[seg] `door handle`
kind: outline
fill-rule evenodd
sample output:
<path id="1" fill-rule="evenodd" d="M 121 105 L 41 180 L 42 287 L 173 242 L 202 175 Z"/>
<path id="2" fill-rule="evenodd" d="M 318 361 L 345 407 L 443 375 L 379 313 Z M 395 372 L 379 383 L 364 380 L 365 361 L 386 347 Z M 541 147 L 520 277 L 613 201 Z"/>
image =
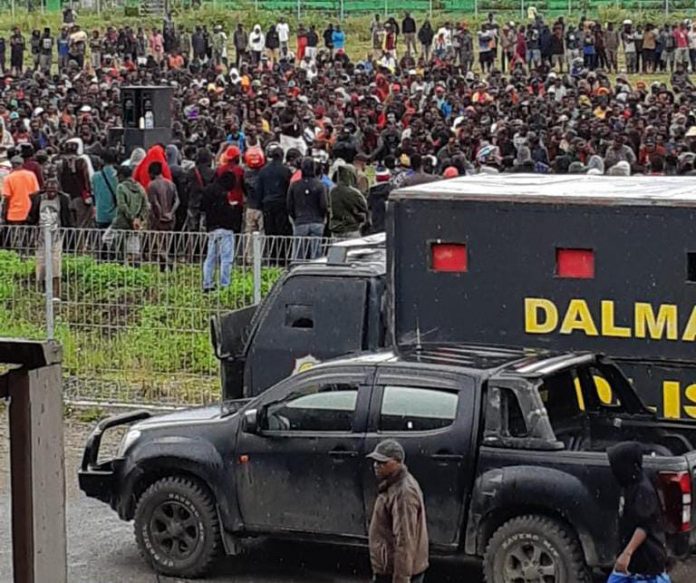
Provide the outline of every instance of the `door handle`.
<path id="1" fill-rule="evenodd" d="M 329 455 L 334 458 L 342 459 L 347 458 L 353 458 L 358 456 L 358 452 L 353 450 L 336 449 L 329 451 Z"/>
<path id="2" fill-rule="evenodd" d="M 434 454 L 429 457 L 434 460 L 441 462 L 456 462 L 464 460 L 464 455 L 441 453 L 437 453 L 439 454 Z"/>

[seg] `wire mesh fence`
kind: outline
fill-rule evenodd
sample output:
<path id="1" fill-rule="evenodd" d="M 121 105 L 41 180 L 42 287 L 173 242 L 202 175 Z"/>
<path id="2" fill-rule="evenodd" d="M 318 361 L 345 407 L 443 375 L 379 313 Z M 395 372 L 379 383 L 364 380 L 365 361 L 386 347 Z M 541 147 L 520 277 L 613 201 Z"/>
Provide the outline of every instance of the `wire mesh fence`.
<path id="1" fill-rule="evenodd" d="M 5 225 L 0 230 L 0 335 L 42 339 L 54 334 L 64 348 L 65 396 L 67 400 L 155 405 L 194 405 L 220 399 L 218 364 L 210 343 L 210 318 L 215 314 L 250 305 L 265 294 L 291 263 L 309 260 L 324 254 L 331 240 L 316 238 L 274 237 L 255 234 L 222 237 L 204 233 L 115 231 L 92 229 L 63 229 L 52 232 L 34 227 Z"/>

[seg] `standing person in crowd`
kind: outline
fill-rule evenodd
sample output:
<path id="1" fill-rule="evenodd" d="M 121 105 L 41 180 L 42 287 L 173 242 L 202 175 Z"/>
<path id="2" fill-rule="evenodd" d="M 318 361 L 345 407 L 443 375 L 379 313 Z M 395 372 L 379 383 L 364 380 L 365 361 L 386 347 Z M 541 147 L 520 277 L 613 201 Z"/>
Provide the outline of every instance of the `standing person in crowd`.
<path id="1" fill-rule="evenodd" d="M 58 58 L 58 66 L 60 71 L 64 71 L 67 67 L 69 63 L 69 34 L 67 29 L 63 27 L 56 42 L 57 46 Z"/>
<path id="2" fill-rule="evenodd" d="M 409 12 L 406 12 L 403 20 L 401 29 L 404 36 L 405 49 L 407 54 L 417 56 L 418 54 L 416 43 L 416 34 L 417 30 L 415 21 Z"/>
<path id="3" fill-rule="evenodd" d="M 0 36 L 0 71 L 4 76 L 7 72 L 6 48 L 6 40 L 4 36 Z"/>
<path id="4" fill-rule="evenodd" d="M 187 207 L 187 216 L 185 226 L 185 231 L 197 232 L 201 230 L 202 225 L 201 221 L 202 203 L 204 193 L 208 186 L 212 184 L 215 179 L 215 171 L 212 167 L 213 157 L 209 150 L 206 147 L 198 149 L 196 154 L 195 165 L 193 169 L 189 171 L 188 183 L 189 197 L 189 201 Z"/>
<path id="5" fill-rule="evenodd" d="M 117 206 L 115 217 L 112 224 L 112 229 L 116 231 L 127 231 L 124 236 L 116 235 L 117 246 L 121 251 L 128 264 L 138 265 L 141 257 L 142 241 L 142 236 L 141 232 L 147 228 L 147 220 L 149 213 L 147 194 L 140 184 L 132 178 L 133 169 L 128 165 L 120 165 L 118 169 Z"/>
<path id="6" fill-rule="evenodd" d="M 202 209 L 205 216 L 206 228 L 208 232 L 208 243 L 206 256 L 203 267 L 203 291 L 207 293 L 215 290 L 215 273 L 219 267 L 219 284 L 222 289 L 230 286 L 232 266 L 234 262 L 235 242 L 234 233 L 241 231 L 242 209 L 240 204 L 231 204 L 228 197 L 230 192 L 234 190 L 236 185 L 236 176 L 231 172 L 224 172 L 216 177 L 214 181 L 204 192 L 202 203 Z"/>
<path id="7" fill-rule="evenodd" d="M 25 40 L 18 27 L 14 27 L 12 36 L 10 38 L 10 49 L 11 47 L 10 60 L 11 74 L 16 76 L 21 75 L 24 65 L 24 60 Z"/>
<path id="8" fill-rule="evenodd" d="M 429 544 L 425 505 L 421 488 L 416 480 L 409 472 L 405 464 L 405 452 L 399 441 L 388 439 L 379 443 L 367 457 L 373 461 L 374 472 L 378 482 L 378 492 L 373 511 L 368 534 L 371 565 L 374 576 L 374 583 L 423 583 L 426 571 L 429 565 Z"/>
<path id="9" fill-rule="evenodd" d="M 31 207 L 31 196 L 40 190 L 38 181 L 34 173 L 24 168 L 24 159 L 20 156 L 16 155 L 10 160 L 12 169 L 10 173 L 4 178 L 2 186 L 2 192 L 4 201 L 3 210 L 3 218 L 6 223 L 12 225 L 21 225 L 26 223 Z"/>
<path id="10" fill-rule="evenodd" d="M 624 442 L 611 447 L 607 451 L 611 470 L 616 481 L 621 488 L 621 496 L 619 502 L 619 530 L 622 551 L 615 561 L 614 570 L 607 583 L 631 583 L 639 581 L 650 583 L 669 583 L 670 579 L 666 572 L 668 561 L 662 504 L 655 487 L 643 470 L 643 453 L 641 444 L 634 442 Z"/>
<path id="11" fill-rule="evenodd" d="M 614 29 L 614 24 L 610 22 L 607 26 L 604 36 L 605 44 L 605 48 L 607 59 L 607 69 L 616 73 L 618 72 L 618 51 L 620 43 L 620 36 L 618 31 Z"/>
<path id="12" fill-rule="evenodd" d="M 270 161 L 259 173 L 257 181 L 258 198 L 263 212 L 264 230 L 267 235 L 274 235 L 285 236 L 291 234 L 291 227 L 288 219 L 286 195 L 289 187 L 292 171 L 283 163 L 284 151 L 278 144 L 270 148 Z"/>
<path id="13" fill-rule="evenodd" d="M 254 136 L 253 140 L 244 155 L 244 162 L 245 166 L 244 173 L 245 194 L 244 217 L 244 231 L 247 241 L 247 250 L 245 253 L 245 258 L 248 263 L 252 263 L 252 254 L 253 250 L 250 244 L 250 240 L 251 234 L 255 232 L 264 233 L 263 213 L 257 184 L 260 171 L 265 165 L 265 154 Z"/>
<path id="14" fill-rule="evenodd" d="M 238 70 L 239 68 L 246 57 L 246 53 L 249 45 L 249 36 L 244 29 L 242 24 L 239 23 L 233 35 L 233 42 L 235 49 L 235 65 Z"/>
<path id="15" fill-rule="evenodd" d="M 107 150 L 102 156 L 103 166 L 100 170 L 94 173 L 91 180 L 91 190 L 94 198 L 95 216 L 95 221 L 97 229 L 106 229 L 112 224 L 116 214 L 117 202 L 118 177 L 115 165 L 116 159 L 112 150 Z"/>
<path id="16" fill-rule="evenodd" d="M 333 24 L 329 23 L 327 27 L 323 32 L 324 47 L 328 49 L 333 53 L 333 35 L 334 31 Z"/>
<path id="17" fill-rule="evenodd" d="M 52 66 L 54 40 L 51 34 L 50 28 L 46 27 L 43 31 L 41 38 L 39 62 L 39 69 L 45 74 L 50 73 Z"/>
<path id="18" fill-rule="evenodd" d="M 30 40 L 30 48 L 32 59 L 33 70 L 37 71 L 39 67 L 41 50 L 41 35 L 40 31 L 35 29 L 32 32 Z"/>
<path id="19" fill-rule="evenodd" d="M 102 64 L 102 54 L 101 54 L 103 43 L 98 30 L 92 30 L 92 36 L 89 42 L 90 54 L 90 63 L 93 70 L 96 70 L 100 68 Z"/>
<path id="20" fill-rule="evenodd" d="M 161 33 L 157 28 L 153 28 L 149 40 L 149 46 L 151 54 L 153 58 L 157 64 L 161 64 L 164 58 L 164 41 L 163 37 Z"/>
<path id="21" fill-rule="evenodd" d="M 289 187 L 287 197 L 287 210 L 293 226 L 293 237 L 307 237 L 311 238 L 310 244 L 300 243 L 294 240 L 292 254 L 293 260 L 302 259 L 315 259 L 319 253 L 319 243 L 324 233 L 327 214 L 327 195 L 325 187 L 316 175 L 315 162 L 310 158 L 304 158 L 301 163 L 301 179 L 295 182 Z"/>
<path id="22" fill-rule="evenodd" d="M 266 34 L 265 41 L 268 59 L 270 60 L 271 66 L 278 62 L 279 51 L 280 45 L 279 36 L 275 25 L 271 24 Z"/>
<path id="23" fill-rule="evenodd" d="M 179 199 L 174 183 L 163 176 L 163 165 L 159 162 L 154 162 L 149 165 L 148 172 L 150 176 L 150 182 L 147 188 L 147 192 L 150 210 L 148 223 L 150 230 L 162 232 L 161 234 L 155 234 L 152 246 L 153 255 L 157 260 L 163 272 L 172 268 L 169 258 L 169 249 L 171 245 L 170 237 L 165 233 L 173 231 L 176 218 L 176 211 L 179 205 Z"/>
<path id="24" fill-rule="evenodd" d="M 77 13 L 71 1 L 70 4 L 66 5 L 63 11 L 63 24 L 71 26 L 76 23 L 77 19 Z"/>
<path id="25" fill-rule="evenodd" d="M 646 24 L 643 34 L 643 42 L 642 47 L 644 68 L 644 72 L 648 74 L 653 74 L 655 71 L 655 53 L 657 42 L 657 34 L 653 25 L 651 24 Z"/>
<path id="26" fill-rule="evenodd" d="M 688 32 L 689 52 L 689 56 L 691 67 L 691 72 L 696 74 L 696 24 L 692 24 Z"/>
<path id="27" fill-rule="evenodd" d="M 418 37 L 422 50 L 422 54 L 426 63 L 430 62 L 434 35 L 434 31 L 430 22 L 427 18 L 423 23 L 418 33 Z"/>
<path id="28" fill-rule="evenodd" d="M 266 47 L 265 42 L 265 36 L 261 29 L 260 25 L 256 24 L 253 29 L 251 34 L 249 36 L 249 48 L 251 52 L 251 62 L 253 66 L 258 66 L 261 62 L 262 55 Z"/>
<path id="29" fill-rule="evenodd" d="M 224 31 L 222 25 L 217 24 L 214 28 L 212 38 L 213 60 L 214 64 L 218 66 L 222 64 L 226 67 L 228 66 L 227 57 L 227 42 L 228 40 L 227 35 Z"/>
<path id="30" fill-rule="evenodd" d="M 86 48 L 88 39 L 86 34 L 79 25 L 75 24 L 72 28 L 72 31 L 69 38 L 69 54 L 70 60 L 75 61 L 80 69 L 84 69 Z"/>
<path id="31" fill-rule="evenodd" d="M 314 63 L 316 60 L 319 41 L 319 37 L 314 24 L 312 24 L 307 32 L 306 37 L 306 49 L 305 56 L 310 58 L 310 63 Z"/>
<path id="32" fill-rule="evenodd" d="M 205 37 L 201 26 L 196 26 L 192 38 L 192 43 L 193 57 L 194 61 L 203 62 L 207 60 L 207 46 Z"/>
<path id="33" fill-rule="evenodd" d="M 689 49 L 688 34 L 685 23 L 682 22 L 674 28 L 673 34 L 675 41 L 675 66 L 680 64 L 687 70 L 689 66 Z"/>
<path id="34" fill-rule="evenodd" d="M 340 25 L 336 25 L 333 32 L 332 39 L 334 55 L 339 54 L 345 51 L 346 40 L 346 36 Z"/>
<path id="35" fill-rule="evenodd" d="M 280 17 L 278 25 L 277 23 L 276 29 L 278 36 L 280 51 L 281 56 L 286 57 L 288 53 L 289 49 L 290 28 L 285 17 Z"/>
<path id="36" fill-rule="evenodd" d="M 381 57 L 384 49 L 385 37 L 386 33 L 384 27 L 377 17 L 377 20 L 372 22 L 371 29 L 371 35 L 372 57 L 376 59 Z"/>
<path id="37" fill-rule="evenodd" d="M 65 145 L 65 152 L 58 161 L 57 172 L 62 191 L 68 194 L 71 200 L 72 223 L 75 227 L 84 228 L 90 227 L 92 222 L 93 202 L 90 187 L 91 169 L 87 162 L 82 156 L 82 142 L 78 137 L 67 141 Z"/>
<path id="38" fill-rule="evenodd" d="M 635 37 L 631 21 L 627 19 L 624 23 L 624 29 L 621 34 L 627 70 L 629 74 L 637 72 L 637 54 Z"/>
<path id="39" fill-rule="evenodd" d="M 59 299 L 61 295 L 61 276 L 63 237 L 60 230 L 71 227 L 70 199 L 67 194 L 60 192 L 59 183 L 56 177 L 47 178 L 45 190 L 41 190 L 32 197 L 31 208 L 28 218 L 28 224 L 39 226 L 42 232 L 37 238 L 36 263 L 36 273 L 37 283 L 41 286 L 45 285 L 46 275 L 46 228 L 50 232 L 51 240 L 52 294 L 54 299 Z"/>
<path id="40" fill-rule="evenodd" d="M 361 229 L 366 222 L 368 211 L 367 203 L 364 196 L 357 188 L 357 172 L 353 166 L 345 163 L 338 163 L 332 178 L 336 185 L 329 193 L 330 222 L 329 227 L 332 235 L 343 238 L 353 238 L 361 236 Z"/>

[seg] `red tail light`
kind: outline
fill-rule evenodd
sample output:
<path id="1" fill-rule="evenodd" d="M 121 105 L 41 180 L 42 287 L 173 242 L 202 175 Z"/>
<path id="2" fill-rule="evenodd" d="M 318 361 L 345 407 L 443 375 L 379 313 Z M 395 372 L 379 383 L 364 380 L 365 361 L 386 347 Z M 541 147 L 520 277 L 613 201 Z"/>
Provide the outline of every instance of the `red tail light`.
<path id="1" fill-rule="evenodd" d="M 692 483 L 690 473 L 685 471 L 682 472 L 661 472 L 659 475 L 659 481 L 664 498 L 666 516 L 669 523 L 676 532 L 687 532 L 691 530 L 692 495 L 691 494 Z"/>

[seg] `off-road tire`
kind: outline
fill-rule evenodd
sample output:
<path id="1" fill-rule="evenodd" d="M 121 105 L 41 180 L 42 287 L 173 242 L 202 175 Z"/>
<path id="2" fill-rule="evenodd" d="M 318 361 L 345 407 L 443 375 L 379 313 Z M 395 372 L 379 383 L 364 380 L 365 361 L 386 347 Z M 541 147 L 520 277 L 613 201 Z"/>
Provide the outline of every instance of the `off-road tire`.
<path id="1" fill-rule="evenodd" d="M 219 522 L 214 499 L 198 482 L 186 477 L 168 477 L 159 480 L 148 487 L 138 500 L 135 513 L 134 526 L 136 541 L 143 558 L 160 574 L 185 578 L 195 578 L 204 575 L 221 553 L 222 545 Z"/>
<path id="2" fill-rule="evenodd" d="M 555 520 L 543 516 L 529 515 L 511 519 L 498 528 L 490 539 L 484 555 L 484 575 L 486 583 L 511 583 L 515 581 L 525 581 L 524 565 L 517 557 L 529 558 L 531 563 L 535 563 L 547 573 L 553 570 L 554 576 L 547 575 L 539 580 L 545 583 L 590 583 L 591 579 L 579 541 L 572 530 Z M 528 566 L 529 579 L 534 580 L 533 570 L 537 567 Z M 516 571 L 519 566 L 520 579 L 509 574 Z M 506 567 L 510 568 L 506 578 Z"/>

